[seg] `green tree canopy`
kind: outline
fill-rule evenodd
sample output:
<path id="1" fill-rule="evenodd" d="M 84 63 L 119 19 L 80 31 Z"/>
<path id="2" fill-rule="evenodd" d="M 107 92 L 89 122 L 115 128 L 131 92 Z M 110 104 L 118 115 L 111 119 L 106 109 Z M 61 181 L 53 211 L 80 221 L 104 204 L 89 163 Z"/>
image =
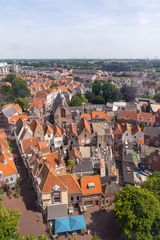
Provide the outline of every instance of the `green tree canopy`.
<path id="1" fill-rule="evenodd" d="M 95 80 L 92 85 L 92 91 L 94 95 L 100 95 L 100 94 L 102 87 L 101 82 L 97 80 Z"/>
<path id="2" fill-rule="evenodd" d="M 15 78 L 12 83 L 13 92 L 15 97 L 18 96 L 16 97 L 21 97 L 23 98 L 29 96 L 30 94 L 26 81 L 21 79 L 22 78 Z"/>
<path id="3" fill-rule="evenodd" d="M 127 239 L 146 240 L 158 240 L 160 236 L 160 205 L 158 201 L 153 194 L 146 189 L 130 186 L 128 186 L 124 188 L 119 192 L 118 192 L 115 203 L 115 215 L 118 223 L 122 229 Z"/>
<path id="4" fill-rule="evenodd" d="M 20 215 L 18 211 L 15 211 L 4 208 L 2 204 L 0 202 L 0 239 L 3 240 L 11 240 L 11 239 L 15 240 L 17 239 L 19 235 L 18 228 L 18 224 Z"/>
<path id="5" fill-rule="evenodd" d="M 26 111 L 28 109 L 29 101 L 27 98 L 23 98 L 20 97 L 16 98 L 14 102 L 19 104 L 23 111 Z"/>
<path id="6" fill-rule="evenodd" d="M 73 96 L 72 100 L 70 102 L 70 106 L 81 106 L 83 103 L 87 103 L 88 101 L 86 97 L 84 96 L 78 95 L 74 95 L 76 96 Z"/>
<path id="7" fill-rule="evenodd" d="M 111 101 L 111 102 L 120 100 L 121 99 L 121 95 L 120 91 L 115 85 L 110 82 L 105 83 L 102 87 L 102 94 L 105 100 L 105 102 Z"/>
<path id="8" fill-rule="evenodd" d="M 55 81 L 53 81 L 50 86 L 51 89 L 57 87 L 57 85 Z"/>
<path id="9" fill-rule="evenodd" d="M 92 99 L 92 103 L 95 104 L 105 104 L 105 100 L 103 96 L 94 96 Z"/>
<path id="10" fill-rule="evenodd" d="M 160 202 L 160 172 L 155 172 L 153 175 L 149 176 L 145 182 L 143 183 L 142 187 L 147 189 L 153 193 Z"/>
<path id="11" fill-rule="evenodd" d="M 15 75 L 10 74 L 2 81 L 10 82 L 11 84 L 11 86 L 1 86 L 0 89 L 0 99 L 2 99 L 1 103 L 0 105 L 2 106 L 5 104 L 12 102 L 17 101 L 23 109 L 27 108 L 27 101 L 26 96 L 27 98 L 30 94 L 30 92 L 27 85 L 26 81 L 20 78 Z"/>
<path id="12" fill-rule="evenodd" d="M 10 74 L 6 76 L 3 80 L 3 81 L 12 83 L 16 77 L 14 74 Z"/>

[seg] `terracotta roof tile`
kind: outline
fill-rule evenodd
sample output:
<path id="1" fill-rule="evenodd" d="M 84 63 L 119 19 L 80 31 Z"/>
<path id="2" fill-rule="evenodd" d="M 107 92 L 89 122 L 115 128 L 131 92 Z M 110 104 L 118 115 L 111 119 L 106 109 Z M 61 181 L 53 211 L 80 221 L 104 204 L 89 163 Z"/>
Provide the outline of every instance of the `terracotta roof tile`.
<path id="1" fill-rule="evenodd" d="M 40 180 L 39 187 L 41 191 L 41 192 L 46 193 L 44 192 L 49 192 L 53 191 L 53 187 L 57 185 L 58 186 L 60 187 L 60 190 L 65 191 L 68 189 L 66 187 L 55 174 L 53 170 L 51 170 L 45 163 L 43 167 L 42 167 L 40 172 L 38 176 L 39 180 Z"/>
<path id="2" fill-rule="evenodd" d="M 107 118 L 107 114 L 105 112 L 97 111 L 93 111 L 91 114 L 92 119 L 95 118 L 93 119 L 97 118 L 102 119 L 106 119 Z"/>
<path id="3" fill-rule="evenodd" d="M 102 193 L 102 190 L 100 177 L 99 175 L 96 175 L 92 176 L 83 176 L 80 178 L 80 182 L 82 193 L 83 195 L 87 195 L 98 194 Z M 91 187 L 90 189 L 88 184 L 92 184 L 93 185 L 92 189 Z"/>
<path id="4" fill-rule="evenodd" d="M 74 177 L 76 176 L 70 175 L 62 175 L 57 177 L 62 181 L 60 182 L 64 182 L 62 183 L 67 187 L 69 195 L 70 194 L 76 194 L 81 193 L 81 189 L 79 184 L 76 178 Z"/>

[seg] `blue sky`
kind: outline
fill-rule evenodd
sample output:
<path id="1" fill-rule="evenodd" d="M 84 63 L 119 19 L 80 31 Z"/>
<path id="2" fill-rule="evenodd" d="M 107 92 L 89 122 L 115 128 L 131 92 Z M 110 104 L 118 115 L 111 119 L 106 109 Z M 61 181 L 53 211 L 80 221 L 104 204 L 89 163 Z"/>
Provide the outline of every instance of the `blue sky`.
<path id="1" fill-rule="evenodd" d="M 0 0 L 0 58 L 148 58 L 160 57 L 160 0 Z"/>

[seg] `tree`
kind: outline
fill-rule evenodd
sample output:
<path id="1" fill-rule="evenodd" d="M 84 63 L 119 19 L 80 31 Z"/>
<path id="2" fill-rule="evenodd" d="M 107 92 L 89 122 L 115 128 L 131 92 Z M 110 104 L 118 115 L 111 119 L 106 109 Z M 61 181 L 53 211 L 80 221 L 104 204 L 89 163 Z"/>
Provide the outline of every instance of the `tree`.
<path id="1" fill-rule="evenodd" d="M 75 161 L 73 160 L 68 160 L 67 165 L 70 167 L 70 171 L 73 172 L 73 169 L 75 165 Z"/>
<path id="2" fill-rule="evenodd" d="M 121 99 L 121 95 L 120 91 L 115 85 L 110 82 L 105 83 L 102 87 L 102 94 L 105 100 L 105 102 L 111 101 L 114 102 L 112 101 L 117 101 Z"/>
<path id="3" fill-rule="evenodd" d="M 14 211 L 9 209 L 4 208 L 2 204 L 0 202 L 0 239 L 8 240 L 12 239 L 14 240 L 18 239 L 19 234 L 18 229 L 18 223 L 20 215 L 18 211 Z"/>
<path id="4" fill-rule="evenodd" d="M 27 98 L 23 98 L 19 97 L 17 98 L 16 98 L 14 102 L 19 104 L 23 111 L 26 111 L 28 108 L 29 104 L 29 100 Z"/>
<path id="5" fill-rule="evenodd" d="M 72 100 L 70 102 L 70 106 L 81 106 L 83 104 L 87 103 L 88 101 L 85 96 L 77 95 L 78 96 L 73 96 Z"/>
<path id="6" fill-rule="evenodd" d="M 18 97 L 24 98 L 29 96 L 30 94 L 26 81 L 20 78 L 15 78 L 12 83 L 13 92 L 15 97 L 17 96 Z"/>
<path id="7" fill-rule="evenodd" d="M 132 186 L 128 186 L 124 188 L 117 194 L 115 202 L 115 210 L 114 208 L 116 218 L 118 223 L 122 229 L 127 239 L 146 240 L 152 240 L 159 239 L 160 231 L 160 205 L 158 201 L 153 194 L 146 189 L 139 188 Z"/>
<path id="8" fill-rule="evenodd" d="M 95 80 L 92 85 L 92 93 L 95 95 L 100 95 L 100 94 L 102 87 L 101 82 L 97 80 Z"/>
<path id="9" fill-rule="evenodd" d="M 50 86 L 51 89 L 57 87 L 57 85 L 53 80 Z"/>
<path id="10" fill-rule="evenodd" d="M 143 183 L 142 187 L 147 189 L 153 193 L 160 202 L 160 172 L 155 172 L 153 175 L 149 176 L 145 182 Z"/>
<path id="11" fill-rule="evenodd" d="M 92 101 L 95 96 L 93 92 L 89 91 L 88 90 L 85 94 L 85 96 L 88 100 L 89 102 L 93 102 Z"/>
<path id="12" fill-rule="evenodd" d="M 135 100 L 136 92 L 135 93 L 135 88 L 125 85 L 121 88 L 121 92 L 124 100 L 128 102 L 131 102 Z"/>
<path id="13" fill-rule="evenodd" d="M 94 96 L 92 99 L 92 103 L 95 104 L 104 104 L 105 102 L 105 100 L 103 96 Z"/>
<path id="14" fill-rule="evenodd" d="M 1 101 L 0 105 L 2 106 L 5 104 L 16 101 L 19 101 L 20 105 L 22 105 L 22 110 L 24 107 L 24 111 L 27 107 L 27 101 L 29 101 L 25 98 L 27 97 L 30 95 L 30 90 L 29 92 L 28 86 L 25 80 L 24 80 L 20 78 L 15 75 L 10 74 L 4 79 L 2 80 L 11 83 L 11 86 L 1 86 L 0 89 L 0 94 L 3 101 Z M 24 97 L 25 99 L 23 100 Z"/>
<path id="15" fill-rule="evenodd" d="M 12 83 L 16 77 L 14 74 L 8 74 L 3 80 L 3 81 Z"/>

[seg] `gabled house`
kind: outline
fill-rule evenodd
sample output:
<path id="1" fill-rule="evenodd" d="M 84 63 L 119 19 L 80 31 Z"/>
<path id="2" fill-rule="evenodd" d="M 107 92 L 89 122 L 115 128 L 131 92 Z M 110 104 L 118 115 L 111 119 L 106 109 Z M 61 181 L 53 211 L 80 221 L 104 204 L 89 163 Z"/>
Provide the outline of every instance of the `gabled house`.
<path id="1" fill-rule="evenodd" d="M 39 173 L 37 177 L 37 182 L 36 186 L 37 188 L 37 192 L 38 202 L 44 211 L 48 205 L 49 206 L 56 204 L 67 204 L 68 206 L 68 197 L 67 188 L 62 182 L 56 175 L 53 169 L 52 171 L 46 164 L 44 164 Z"/>
<path id="2" fill-rule="evenodd" d="M 54 131 L 53 130 L 53 125 L 51 123 L 47 122 L 45 125 L 44 130 L 44 138 L 47 142 L 50 146 L 53 142 Z"/>
<path id="3" fill-rule="evenodd" d="M 44 138 L 44 134 L 43 127 L 42 123 L 38 120 L 34 120 L 30 123 L 30 127 L 32 131 L 33 135 L 33 137 L 35 137 L 39 139 L 39 140 L 43 140 Z"/>
<path id="4" fill-rule="evenodd" d="M 74 141 L 78 141 L 78 140 L 77 125 L 73 123 L 70 123 L 68 126 L 67 131 L 67 135 L 69 139 L 72 143 Z"/>
<path id="5" fill-rule="evenodd" d="M 32 128 L 31 130 L 29 122 L 24 120 L 20 118 L 17 122 L 15 126 L 14 134 L 16 139 L 17 145 L 19 145 L 19 141 L 22 141 L 23 139 L 27 139 L 32 137 L 33 135 Z"/>
<path id="6" fill-rule="evenodd" d="M 78 141 L 80 146 L 82 146 L 87 145 L 91 143 L 91 139 L 92 133 L 91 127 L 89 123 L 85 118 L 81 118 L 81 119 L 77 127 L 78 135 Z"/>
<path id="7" fill-rule="evenodd" d="M 62 146 L 63 142 L 63 134 L 61 129 L 59 125 L 55 122 L 53 126 L 53 143 L 55 148 L 60 148 Z"/>
<path id="8" fill-rule="evenodd" d="M 4 184 L 8 184 L 12 187 L 14 187 L 16 183 L 19 176 L 18 175 L 18 174 L 12 153 L 11 153 L 8 145 L 7 138 L 5 133 L 1 128 L 0 131 L 0 187 L 4 185 Z"/>
<path id="9" fill-rule="evenodd" d="M 66 173 L 66 169 L 65 164 L 59 153 L 60 152 L 52 152 L 47 154 L 46 154 L 39 158 L 39 163 L 42 167 L 43 164 L 46 164 L 50 169 L 54 170 L 55 174 L 58 175 L 64 174 Z"/>
<path id="10" fill-rule="evenodd" d="M 79 181 L 80 181 L 80 185 L 82 193 L 82 206 L 94 206 L 98 205 L 100 206 L 101 204 L 103 193 L 102 194 L 101 180 L 99 175 L 95 175 L 93 176 L 82 176 Z"/>
<path id="11" fill-rule="evenodd" d="M 66 175 L 60 175 L 59 178 L 67 188 L 68 190 L 68 204 L 69 206 L 78 207 L 80 205 L 81 201 L 82 193 L 77 177 L 73 175 L 69 175 L 70 174 Z"/>
<path id="12" fill-rule="evenodd" d="M 11 125 L 9 124 L 9 120 L 12 116 L 16 116 L 17 115 L 22 114 L 22 110 L 20 106 L 19 105 L 14 103 L 9 103 L 11 104 L 4 105 L 0 112 L 0 127 L 4 128 L 4 129 L 6 133 L 10 134 L 12 131 Z"/>

